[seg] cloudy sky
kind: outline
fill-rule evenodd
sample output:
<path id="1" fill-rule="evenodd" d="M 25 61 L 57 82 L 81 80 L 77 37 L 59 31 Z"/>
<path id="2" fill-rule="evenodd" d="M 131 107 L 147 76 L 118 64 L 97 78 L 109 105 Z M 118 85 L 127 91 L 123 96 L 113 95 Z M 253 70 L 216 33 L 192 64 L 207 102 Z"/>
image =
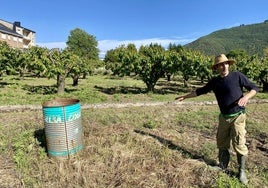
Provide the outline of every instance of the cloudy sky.
<path id="1" fill-rule="evenodd" d="M 200 37 L 207 35 L 217 30 L 234 27 L 243 24 L 248 24 L 259 23 L 268 20 L 268 0 L 224 0 L 220 1 L 210 0 L 111 0 L 46 0 L 42 1 L 30 0 L 25 1 L 19 0 L 10 0 L 1 2 L 1 6 L 0 19 L 11 22 L 19 21 L 23 27 L 30 29 L 36 32 L 36 41 L 37 45 L 52 48 L 64 48 L 71 30 L 79 28 L 96 37 L 100 51 L 100 56 L 103 57 L 107 50 L 115 48 L 122 44 L 134 43 L 137 47 L 153 43 L 158 43 L 165 47 L 170 43 L 180 44 L 183 45 L 193 41 Z"/>

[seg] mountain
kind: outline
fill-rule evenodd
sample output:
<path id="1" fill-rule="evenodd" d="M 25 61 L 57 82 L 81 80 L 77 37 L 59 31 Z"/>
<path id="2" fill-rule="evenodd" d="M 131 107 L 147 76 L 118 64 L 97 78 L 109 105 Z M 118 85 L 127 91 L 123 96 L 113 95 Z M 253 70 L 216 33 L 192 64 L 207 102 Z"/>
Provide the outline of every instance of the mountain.
<path id="1" fill-rule="evenodd" d="M 247 51 L 250 55 L 257 54 L 263 56 L 263 48 L 268 48 L 268 19 L 262 23 L 253 24 L 247 25 L 240 25 L 240 26 L 227 29 L 218 30 L 208 35 L 202 37 L 188 44 L 184 45 L 184 47 L 203 52 L 208 55 L 214 55 L 222 53 L 227 53 L 232 50 L 239 49 L 243 49 Z"/>

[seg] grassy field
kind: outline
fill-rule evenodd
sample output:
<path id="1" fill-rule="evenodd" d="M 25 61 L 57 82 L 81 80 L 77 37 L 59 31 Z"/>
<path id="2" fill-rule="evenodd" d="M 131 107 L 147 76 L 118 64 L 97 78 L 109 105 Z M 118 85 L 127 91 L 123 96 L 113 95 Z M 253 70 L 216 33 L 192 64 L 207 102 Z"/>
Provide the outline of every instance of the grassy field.
<path id="1" fill-rule="evenodd" d="M 52 79 L 40 78 L 25 77 L 25 79 L 19 81 L 17 77 L 3 77 L 0 81 L 0 105 L 8 105 L 29 104 L 42 105 L 42 103 L 55 97 L 55 96 L 59 97 L 78 98 L 82 104 L 112 103 L 137 102 L 167 101 L 173 101 L 176 96 L 192 90 L 201 84 L 198 82 L 190 82 L 190 88 L 184 88 L 182 83 L 176 80 L 169 82 L 163 79 L 160 80 L 156 86 L 156 93 L 154 94 L 145 92 L 146 88 L 145 84 L 140 80 L 129 78 L 130 77 L 119 78 L 108 76 L 92 76 L 85 79 L 80 79 L 78 87 L 72 87 L 72 79 L 66 79 L 66 93 L 62 96 L 57 96 L 55 84 L 56 84 L 56 80 Z M 204 101 L 215 100 L 212 93 L 192 99 L 190 101 Z M 264 98 L 268 99 L 268 95 L 260 93 L 254 98 Z"/>
<path id="2" fill-rule="evenodd" d="M 214 105 L 200 105 L 199 101 L 211 101 L 215 100 L 212 94 L 189 100 L 197 102 L 196 105 L 179 105 L 172 103 L 162 103 L 164 105 L 117 108 L 89 108 L 82 111 L 83 141 L 84 148 L 67 160 L 58 160 L 47 157 L 42 110 L 28 111 L 14 111 L 0 113 L 0 161 L 2 165 L 0 171 L 0 187 L 161 187 L 243 187 L 236 178 L 237 165 L 235 156 L 232 152 L 229 170 L 233 173 L 227 174 L 211 169 L 210 165 L 217 164 L 217 151 L 215 140 L 217 125 L 218 107 Z M 194 88 L 183 88 L 178 81 L 167 82 L 161 79 L 157 87 L 157 94 L 146 94 L 144 85 L 141 81 L 128 78 L 120 79 L 101 76 L 94 76 L 80 81 L 80 85 L 75 88 L 71 86 L 71 80 L 67 80 L 67 92 L 63 97 L 78 98 L 84 104 L 139 102 L 173 101 L 177 95 L 189 91 Z M 267 117 L 268 109 L 268 103 L 260 101 L 256 103 L 251 103 L 247 105 L 248 120 L 247 128 L 248 134 L 247 143 L 250 150 L 247 170 L 250 182 L 248 187 L 268 187 L 268 133 Z M 45 101 L 55 97 L 54 80 L 28 78 L 24 80 L 8 77 L 0 81 L 1 85 L 0 96 L 1 105 L 33 104 L 40 105 Z M 267 94 L 259 93 L 256 99 L 267 99 Z"/>

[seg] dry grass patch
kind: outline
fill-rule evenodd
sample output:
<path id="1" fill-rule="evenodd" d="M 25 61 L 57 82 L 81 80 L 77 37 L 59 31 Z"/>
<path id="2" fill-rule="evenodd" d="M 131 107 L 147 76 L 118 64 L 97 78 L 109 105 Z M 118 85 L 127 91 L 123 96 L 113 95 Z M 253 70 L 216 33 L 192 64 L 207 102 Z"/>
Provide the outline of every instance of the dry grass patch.
<path id="1" fill-rule="evenodd" d="M 32 111 L 1 113 L 0 134 L 0 140 L 1 158 L 8 158 L 16 164 L 13 168 L 16 173 L 14 177 L 18 177 L 22 186 L 29 187 L 161 187 L 224 187 L 241 186 L 234 176 L 230 177 L 210 169 L 209 166 L 217 161 L 217 150 L 215 144 L 215 138 L 218 110 L 217 106 L 190 106 L 163 105 L 159 106 L 95 109 L 82 110 L 83 137 L 84 148 L 67 160 L 60 160 L 50 159 L 45 152 L 43 116 L 41 111 Z M 268 157 L 266 148 L 267 142 L 267 121 L 263 113 L 267 113 L 267 104 L 250 104 L 248 108 L 249 118 L 248 133 L 250 153 L 248 167 L 250 182 L 251 187 L 268 187 L 267 176 Z M 237 167 L 235 159 L 233 155 L 229 169 L 236 173 Z M 144 126 L 149 120 L 156 126 L 153 128 L 145 128 Z M 261 110 L 257 114 L 256 109 Z"/>

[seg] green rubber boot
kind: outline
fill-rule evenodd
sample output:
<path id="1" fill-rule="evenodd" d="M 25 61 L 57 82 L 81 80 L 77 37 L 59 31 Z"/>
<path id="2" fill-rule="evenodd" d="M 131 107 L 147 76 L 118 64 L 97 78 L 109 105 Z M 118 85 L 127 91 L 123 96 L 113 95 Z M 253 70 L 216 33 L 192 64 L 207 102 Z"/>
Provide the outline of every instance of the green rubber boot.
<path id="1" fill-rule="evenodd" d="M 228 150 L 229 149 L 219 149 L 219 156 L 218 154 L 219 160 L 219 167 L 224 170 L 228 170 L 227 169 L 229 162 L 230 158 L 230 154 Z"/>
<path id="2" fill-rule="evenodd" d="M 246 164 L 245 166 L 246 157 L 242 155 L 238 154 L 237 155 L 237 159 L 239 166 L 239 178 L 240 182 L 246 185 L 247 185 L 248 181 L 245 170 Z"/>

